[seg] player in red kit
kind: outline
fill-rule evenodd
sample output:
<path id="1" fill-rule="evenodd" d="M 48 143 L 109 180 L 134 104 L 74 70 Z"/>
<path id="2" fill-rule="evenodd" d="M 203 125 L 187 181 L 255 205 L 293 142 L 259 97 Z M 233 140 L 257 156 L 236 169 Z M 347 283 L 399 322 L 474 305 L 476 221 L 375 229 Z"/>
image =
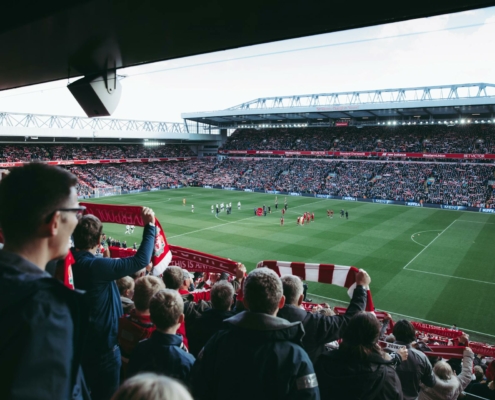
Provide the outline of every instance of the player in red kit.
<path id="1" fill-rule="evenodd" d="M 285 213 L 285 210 L 286 209 L 282 208 L 282 217 Z"/>
<path id="2" fill-rule="evenodd" d="M 282 227 L 284 224 L 284 217 L 282 216 L 280 220 L 280 223 Z"/>
<path id="3" fill-rule="evenodd" d="M 330 217 L 332 220 L 334 213 L 334 211 L 332 210 L 330 210 Z"/>
<path id="4" fill-rule="evenodd" d="M 327 210 L 327 216 L 329 219 L 330 215 L 330 210 Z"/>
<path id="5" fill-rule="evenodd" d="M 311 215 L 311 220 L 314 221 L 314 217 L 315 217 L 313 212 Z"/>

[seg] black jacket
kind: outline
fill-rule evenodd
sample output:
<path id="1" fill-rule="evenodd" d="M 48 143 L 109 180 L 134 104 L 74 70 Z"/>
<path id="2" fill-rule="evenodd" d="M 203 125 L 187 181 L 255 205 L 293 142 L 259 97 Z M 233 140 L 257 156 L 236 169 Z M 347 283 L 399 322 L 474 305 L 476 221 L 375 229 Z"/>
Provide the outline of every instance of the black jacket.
<path id="1" fill-rule="evenodd" d="M 303 346 L 313 363 L 322 354 L 325 344 L 341 338 L 341 332 L 347 326 L 350 319 L 359 312 L 364 310 L 366 306 L 367 296 L 367 290 L 362 286 L 357 286 L 354 291 L 353 296 L 345 314 L 337 316 L 324 316 L 320 314 L 314 314 L 292 305 L 287 305 L 280 309 L 277 316 L 285 319 L 291 322 L 301 321 L 304 327 L 305 335 L 302 340 Z"/>
<path id="2" fill-rule="evenodd" d="M 390 362 L 385 360 L 377 354 L 373 354 L 364 362 L 360 360 L 354 360 L 349 357 L 340 350 L 335 350 L 321 356 L 315 366 L 316 373 L 320 386 L 320 390 L 322 399 L 334 400 L 402 400 L 402 391 L 400 381 Z"/>
<path id="3" fill-rule="evenodd" d="M 153 372 L 166 375 L 180 380 L 186 384 L 189 380 L 189 375 L 195 361 L 194 357 L 181 348 L 182 342 L 182 337 L 178 335 L 165 334 L 155 330 L 149 339 L 146 339 L 137 344 L 130 357 L 128 368 L 128 376 L 134 375 L 140 372 Z"/>
<path id="4" fill-rule="evenodd" d="M 246 311 L 224 321 L 231 328 L 219 332 L 213 336 L 198 356 L 198 360 L 195 366 L 193 387 L 195 391 L 195 398 L 203 400 L 210 399 L 262 400 L 283 399 L 320 399 L 319 391 L 312 364 L 307 354 L 299 344 L 304 331 L 301 322 L 292 323 L 270 315 Z"/>
<path id="5" fill-rule="evenodd" d="M 429 387 L 435 387 L 436 379 L 430 362 L 427 356 L 423 353 L 413 348 L 409 344 L 399 341 L 394 342 L 400 345 L 405 345 L 408 350 L 408 358 L 399 365 L 396 370 L 402 384 L 404 397 L 405 400 L 412 400 L 417 398 L 420 391 L 420 382 Z"/>
<path id="6" fill-rule="evenodd" d="M 47 400 L 90 399 L 80 365 L 81 352 L 88 315 L 80 292 L 72 291 L 30 262 L 15 254 L 0 250 L 0 399 Z"/>
<path id="7" fill-rule="evenodd" d="M 200 317 L 193 321 L 187 323 L 187 335 L 190 353 L 197 357 L 198 354 L 212 336 L 219 331 L 224 328 L 224 320 L 234 316 L 234 312 L 230 311 L 222 311 L 214 309 L 207 309 Z"/>

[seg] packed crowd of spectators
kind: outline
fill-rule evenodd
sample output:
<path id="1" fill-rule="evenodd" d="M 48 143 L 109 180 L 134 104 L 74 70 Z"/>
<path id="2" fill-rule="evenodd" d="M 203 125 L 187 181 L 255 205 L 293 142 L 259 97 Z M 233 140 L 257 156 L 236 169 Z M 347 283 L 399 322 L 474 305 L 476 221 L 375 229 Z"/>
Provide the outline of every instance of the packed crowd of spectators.
<path id="1" fill-rule="evenodd" d="M 420 202 L 440 204 L 491 208 L 495 206 L 494 179 L 495 169 L 492 165 L 469 163 L 431 163 L 324 160 L 282 159 L 251 159 L 225 158 L 221 160 L 213 159 L 198 159 L 182 162 L 106 165 L 88 165 L 67 167 L 79 180 L 77 189 L 79 196 L 90 196 L 96 188 L 119 186 L 124 191 L 175 187 L 179 185 L 194 186 L 235 187 L 239 189 L 272 190 L 310 194 L 319 194 Z"/>
<path id="2" fill-rule="evenodd" d="M 385 152 L 466 153 L 476 154 L 495 153 L 495 128 L 490 125 L 466 125 L 451 127 L 445 125 L 429 126 L 415 126 L 376 126 L 359 128 L 353 127 L 325 128 L 245 129 L 238 129 L 230 136 L 222 149 L 227 150 L 293 150 L 308 151 Z"/>
<path id="3" fill-rule="evenodd" d="M 334 313 L 327 304 L 311 309 L 304 306 L 307 301 L 305 285 L 298 276 L 290 275 L 280 278 L 270 267 L 257 268 L 248 274 L 244 264 L 236 263 L 229 273 L 191 273 L 182 267 L 151 263 L 157 234 L 155 215 L 152 209 L 143 206 L 140 216 L 144 225 L 140 247 L 128 258 L 110 258 L 101 222 L 95 215 L 84 215 L 76 196 L 77 178 L 66 170 L 33 162 L 3 175 L 0 184 L 0 223 L 4 248 L 0 253 L 0 323 L 3 328 L 0 332 L 0 398 L 100 400 L 182 400 L 237 399 L 241 400 L 310 399 L 456 400 L 465 391 L 489 399 L 495 398 L 495 363 L 473 353 L 466 334 L 459 333 L 451 352 L 432 350 L 430 342 L 418 336 L 414 325 L 408 320 L 392 321 L 387 313 L 373 313 L 367 292 L 372 278 L 365 270 L 351 271 L 354 289 L 347 309 Z M 301 160 L 284 166 L 297 177 L 306 166 Z M 350 179 L 362 173 L 354 167 L 346 170 Z M 468 180 L 474 172 L 457 171 Z M 450 171 L 443 171 L 445 179 L 453 179 Z M 337 164 L 331 171 L 337 171 L 343 165 Z"/>
<path id="4" fill-rule="evenodd" d="M 169 144 L 157 147 L 147 147 L 143 145 L 99 145 L 77 144 L 45 144 L 39 145 L 15 144 L 0 144 L 0 162 L 41 161 L 66 160 L 110 159 L 148 158 L 181 157 L 191 157 L 195 155 L 188 145 L 181 145 Z"/>

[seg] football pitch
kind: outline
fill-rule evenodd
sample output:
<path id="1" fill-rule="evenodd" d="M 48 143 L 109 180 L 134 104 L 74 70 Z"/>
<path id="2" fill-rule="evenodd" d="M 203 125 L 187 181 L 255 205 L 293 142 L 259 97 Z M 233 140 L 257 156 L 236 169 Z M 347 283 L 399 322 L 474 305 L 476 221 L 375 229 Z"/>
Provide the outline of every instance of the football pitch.
<path id="1" fill-rule="evenodd" d="M 395 318 L 405 318 L 446 326 L 454 324 L 471 334 L 473 339 L 495 342 L 495 320 L 492 301 L 495 297 L 495 216 L 478 213 L 333 200 L 305 197 L 287 196 L 288 210 L 285 215 L 285 226 L 279 224 L 285 195 L 278 195 L 279 209 L 275 210 L 275 195 L 199 188 L 179 189 L 110 197 L 91 200 L 100 203 L 147 206 L 153 208 L 164 229 L 169 243 L 229 258 L 244 263 L 250 271 L 261 260 L 295 261 L 350 265 L 365 269 L 372 276 L 371 290 L 376 309 L 390 312 Z M 325 301 L 333 305 L 345 306 L 349 299 L 345 289 L 331 285 L 308 282 L 310 297 L 319 302 Z M 106 224 L 104 233 L 131 244 L 140 241 L 142 230 L 137 226 L 133 235 L 124 235 L 125 229 L 122 225 Z M 211 211 L 211 205 L 232 202 L 232 214 L 220 213 L 217 218 Z M 306 212 L 315 213 L 315 221 L 303 226 L 296 226 L 296 218 Z M 272 207 L 272 212 L 265 217 L 254 216 L 254 208 L 265 205 Z M 349 212 L 349 219 L 339 218 L 341 208 Z M 327 218 L 326 209 L 334 209 L 334 219 Z M 237 209 L 237 202 L 241 201 L 241 210 Z M 186 198 L 186 207 L 181 203 Z"/>

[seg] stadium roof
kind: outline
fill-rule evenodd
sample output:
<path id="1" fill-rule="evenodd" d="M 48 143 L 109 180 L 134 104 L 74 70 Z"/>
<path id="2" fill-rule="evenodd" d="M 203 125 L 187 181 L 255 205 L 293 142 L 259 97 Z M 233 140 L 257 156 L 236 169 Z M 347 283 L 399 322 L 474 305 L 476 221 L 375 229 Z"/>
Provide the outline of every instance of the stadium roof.
<path id="1" fill-rule="evenodd" d="M 183 113 L 182 117 L 188 122 L 200 123 L 226 129 L 231 128 L 253 127 L 257 125 L 282 126 L 330 125 L 338 120 L 369 121 L 375 123 L 390 120 L 411 120 L 415 119 L 428 120 L 460 118 L 467 117 L 492 118 L 495 114 L 495 85 L 486 83 L 472 83 L 468 84 L 362 91 L 261 98 L 220 111 L 189 113 Z"/>
<path id="2" fill-rule="evenodd" d="M 69 0 L 48 0 L 35 2 L 10 1 L 2 3 L 2 22 L 0 26 L 0 90 L 102 72 L 107 69 L 118 68 L 286 39 L 356 28 L 486 7 L 495 5 L 495 0 L 420 0 L 391 3 L 383 1 L 373 2 L 318 1 L 304 2 L 297 0 L 256 0 L 241 4 L 229 0 L 203 1 Z"/>

